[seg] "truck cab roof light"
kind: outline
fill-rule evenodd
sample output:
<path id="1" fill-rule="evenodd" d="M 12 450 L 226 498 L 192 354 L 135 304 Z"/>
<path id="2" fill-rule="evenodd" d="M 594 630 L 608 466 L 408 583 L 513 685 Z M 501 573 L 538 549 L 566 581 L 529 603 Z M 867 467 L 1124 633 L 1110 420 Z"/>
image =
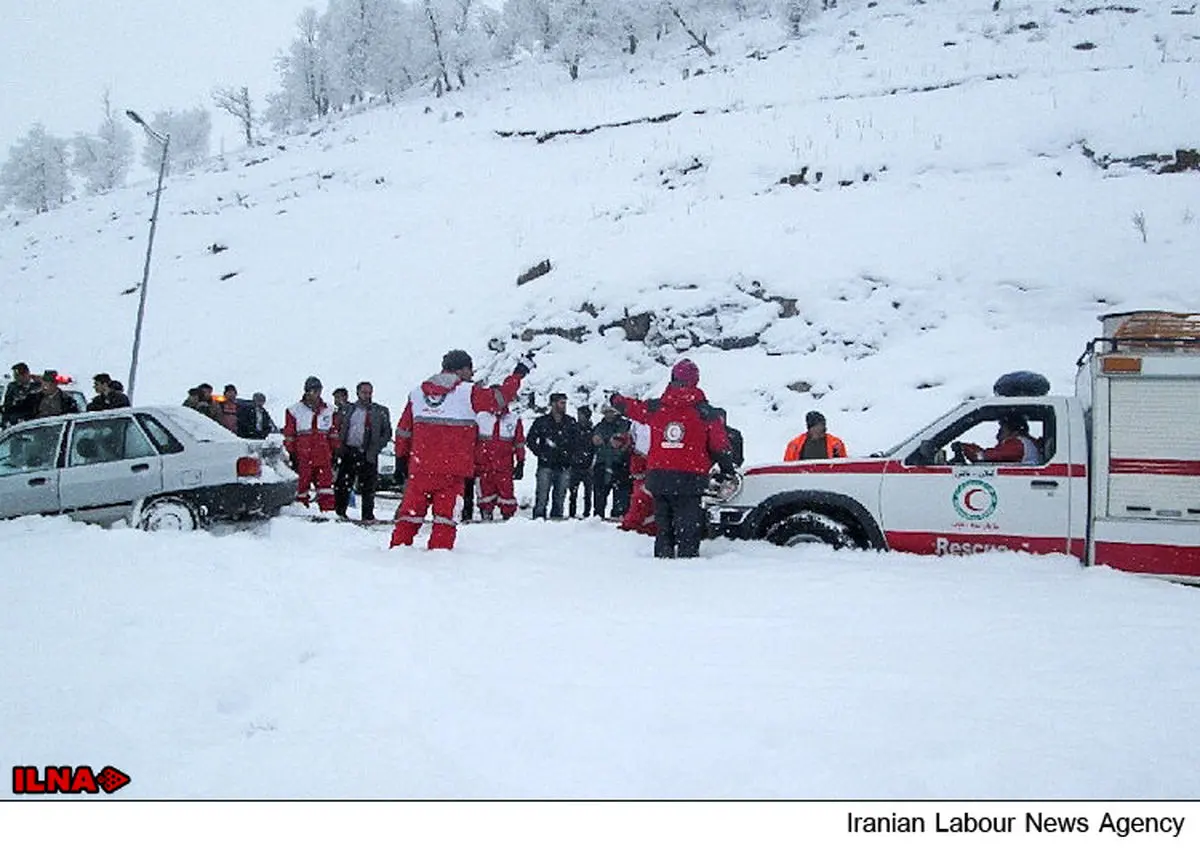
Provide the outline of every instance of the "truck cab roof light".
<path id="1" fill-rule="evenodd" d="M 1142 369 L 1142 360 L 1140 357 L 1120 356 L 1104 356 L 1101 361 L 1101 371 L 1106 374 L 1119 373 L 1140 373 Z"/>

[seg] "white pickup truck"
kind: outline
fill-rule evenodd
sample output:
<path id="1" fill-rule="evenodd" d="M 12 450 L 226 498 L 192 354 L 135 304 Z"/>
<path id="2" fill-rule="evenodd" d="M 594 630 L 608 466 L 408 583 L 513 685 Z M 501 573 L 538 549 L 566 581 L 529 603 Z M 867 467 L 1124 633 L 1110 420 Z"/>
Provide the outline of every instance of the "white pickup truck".
<path id="1" fill-rule="evenodd" d="M 1200 315 L 1145 311 L 1102 316 L 1102 335 L 1091 342 L 1079 359 L 1075 396 L 995 396 L 966 402 L 890 450 L 864 458 L 783 462 L 747 468 L 737 489 L 708 506 L 713 533 L 790 545 L 808 542 L 929 554 L 964 554 L 1000 550 L 1071 554 L 1085 563 L 1200 583 Z M 1022 464 L 971 461 L 957 443 L 993 444 L 997 422 L 1015 413 L 1026 421 L 1039 456 Z"/>

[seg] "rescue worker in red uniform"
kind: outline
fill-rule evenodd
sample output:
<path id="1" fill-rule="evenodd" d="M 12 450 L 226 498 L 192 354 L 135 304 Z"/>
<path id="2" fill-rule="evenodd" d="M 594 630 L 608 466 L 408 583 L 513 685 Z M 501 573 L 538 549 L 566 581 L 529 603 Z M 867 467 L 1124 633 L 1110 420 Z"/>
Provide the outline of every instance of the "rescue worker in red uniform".
<path id="1" fill-rule="evenodd" d="M 483 520 L 493 520 L 497 507 L 504 521 L 516 515 L 518 504 L 514 491 L 514 471 L 518 464 L 523 465 L 525 457 L 525 439 L 523 423 L 518 414 L 506 407 L 499 414 L 488 411 L 477 413 L 478 438 L 476 445 L 476 469 L 479 476 L 480 496 L 478 500 L 478 507 Z"/>
<path id="2" fill-rule="evenodd" d="M 709 472 L 714 462 L 719 465 L 722 477 L 735 474 L 728 438 L 721 419 L 698 386 L 699 369 L 691 360 L 683 359 L 673 367 L 669 385 L 660 398 L 648 402 L 613 394 L 611 401 L 613 406 L 632 420 L 649 425 L 650 439 L 645 486 L 654 499 L 657 530 L 654 553 L 658 558 L 697 557 L 705 528 L 705 517 L 700 501 L 709 481 Z"/>
<path id="3" fill-rule="evenodd" d="M 657 526 L 654 516 L 654 500 L 645 487 L 645 482 L 650 441 L 650 431 L 648 426 L 635 421 L 631 426 L 631 432 L 622 435 L 630 441 L 631 449 L 629 468 L 632 481 L 632 489 L 630 503 L 619 525 L 619 529 L 657 537 Z"/>
<path id="4" fill-rule="evenodd" d="M 1025 418 L 1018 413 L 1008 413 L 1000 419 L 996 447 L 984 448 L 974 443 L 952 442 L 952 448 L 957 447 L 972 463 L 1012 463 L 1030 465 L 1039 465 L 1043 462 L 1038 445 L 1029 435 L 1029 427 Z"/>
<path id="5" fill-rule="evenodd" d="M 455 505 L 464 490 L 464 481 L 474 474 L 477 413 L 484 412 L 501 413 L 516 396 L 522 379 L 534 367 L 531 356 L 522 357 L 511 375 L 498 386 L 484 386 L 473 383 L 473 363 L 468 353 L 453 349 L 443 356 L 441 372 L 432 376 L 411 392 L 396 431 L 396 455 L 398 464 L 407 460 L 408 478 L 402 502 L 398 509 L 390 546 L 412 545 L 430 507 L 433 512 L 433 527 L 428 544 L 429 549 L 452 549 L 456 538 Z"/>
<path id="6" fill-rule="evenodd" d="M 297 501 L 307 507 L 310 501 L 309 488 L 315 484 L 318 506 L 322 512 L 335 510 L 332 466 L 339 444 L 339 431 L 334 425 L 334 409 L 321 399 L 322 383 L 317 377 L 306 378 L 302 399 L 286 409 L 283 433 L 285 446 L 293 467 L 299 475 Z"/>

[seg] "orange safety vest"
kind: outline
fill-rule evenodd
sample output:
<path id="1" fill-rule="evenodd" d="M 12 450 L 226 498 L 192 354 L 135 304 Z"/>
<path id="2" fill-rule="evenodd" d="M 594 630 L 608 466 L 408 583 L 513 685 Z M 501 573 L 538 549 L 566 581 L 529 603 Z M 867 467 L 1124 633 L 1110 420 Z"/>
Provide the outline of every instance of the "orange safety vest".
<path id="1" fill-rule="evenodd" d="M 783 461 L 795 461 L 801 458 L 808 435 L 806 431 L 793 439 L 787 446 L 784 453 Z M 827 458 L 844 458 L 848 456 L 846 446 L 840 438 L 827 433 L 826 438 Z"/>

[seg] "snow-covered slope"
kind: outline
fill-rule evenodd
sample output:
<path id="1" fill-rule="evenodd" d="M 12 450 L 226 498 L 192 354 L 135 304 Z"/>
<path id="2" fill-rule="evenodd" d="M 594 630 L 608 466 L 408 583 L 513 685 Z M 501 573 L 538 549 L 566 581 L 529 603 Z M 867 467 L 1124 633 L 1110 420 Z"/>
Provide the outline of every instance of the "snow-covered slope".
<path id="1" fill-rule="evenodd" d="M 661 385 L 666 365 L 683 349 L 700 361 L 707 390 L 747 432 L 750 459 L 772 459 L 808 408 L 819 405 L 855 450 L 875 449 L 966 395 L 986 391 L 998 372 L 1019 367 L 1045 371 L 1059 390 L 1069 390 L 1072 364 L 1100 312 L 1130 307 L 1194 307 L 1196 172 L 1167 175 L 1094 161 L 1193 148 L 1200 24 L 1163 2 L 1132 11 L 1084 4 L 989 4 L 944 2 L 852 5 L 817 17 L 805 37 L 787 42 L 771 20 L 742 23 L 716 35 L 717 57 L 704 61 L 675 40 L 624 64 L 589 68 L 574 85 L 555 64 L 517 63 L 441 100 L 422 98 L 358 115 L 167 180 L 152 272 L 138 400 L 171 402 L 200 380 L 266 391 L 280 405 L 314 372 L 331 385 L 372 378 L 380 399 L 393 403 L 451 347 L 464 346 L 486 363 L 491 339 L 499 369 L 528 345 L 546 351 L 532 383 L 542 404 L 548 390 L 568 389 L 574 402 L 597 401 L 605 389 L 649 390 Z M 0 356 L 84 373 L 126 370 L 153 185 L 142 185 L 7 226 L 0 232 L 0 271 L 6 290 Z M 662 120 L 544 139 L 514 133 L 579 129 L 647 118 Z M 546 258 L 552 273 L 518 288 L 516 275 Z M 645 341 L 628 341 L 619 321 L 641 314 Z"/>
<path id="2" fill-rule="evenodd" d="M 1156 173 L 1180 149 L 1195 149 L 1200 19 L 1186 4 L 1004 3 L 999 14 L 979 0 L 843 2 L 791 42 L 769 21 L 742 22 L 710 35 L 712 61 L 667 40 L 619 63 L 587 67 L 574 85 L 559 67 L 530 60 L 504 67 L 444 99 L 417 98 L 350 116 L 168 180 L 156 244 L 136 400 L 174 402 L 200 380 L 267 392 L 278 411 L 314 372 L 330 387 L 369 378 L 393 410 L 449 347 L 465 347 L 495 376 L 528 347 L 542 351 L 530 384 L 540 405 L 552 389 L 595 403 L 607 388 L 656 392 L 681 351 L 700 362 L 703 386 L 746 436 L 749 461 L 776 459 L 814 406 L 857 455 L 888 445 L 1008 370 L 1034 368 L 1069 393 L 1075 359 L 1106 310 L 1196 307 L 1198 172 Z M 0 725 L 13 740 L 10 763 L 109 762 L 133 775 L 135 797 L 782 797 L 1131 798 L 1196 796 L 1195 747 L 1197 592 L 1046 556 L 996 554 L 941 560 L 892 554 L 803 552 L 717 540 L 689 565 L 652 561 L 648 543 L 598 522 L 467 526 L 453 555 L 386 549 L 382 534 L 280 518 L 255 535 L 159 537 L 32 517 L 0 525 L 0 613 L 12 637 L 0 641 Z M 87 375 L 126 371 L 153 188 L 146 183 L 41 216 L 9 216 L 0 232 L 0 358 Z M 554 270 L 520 287 L 516 276 L 546 258 Z"/>

